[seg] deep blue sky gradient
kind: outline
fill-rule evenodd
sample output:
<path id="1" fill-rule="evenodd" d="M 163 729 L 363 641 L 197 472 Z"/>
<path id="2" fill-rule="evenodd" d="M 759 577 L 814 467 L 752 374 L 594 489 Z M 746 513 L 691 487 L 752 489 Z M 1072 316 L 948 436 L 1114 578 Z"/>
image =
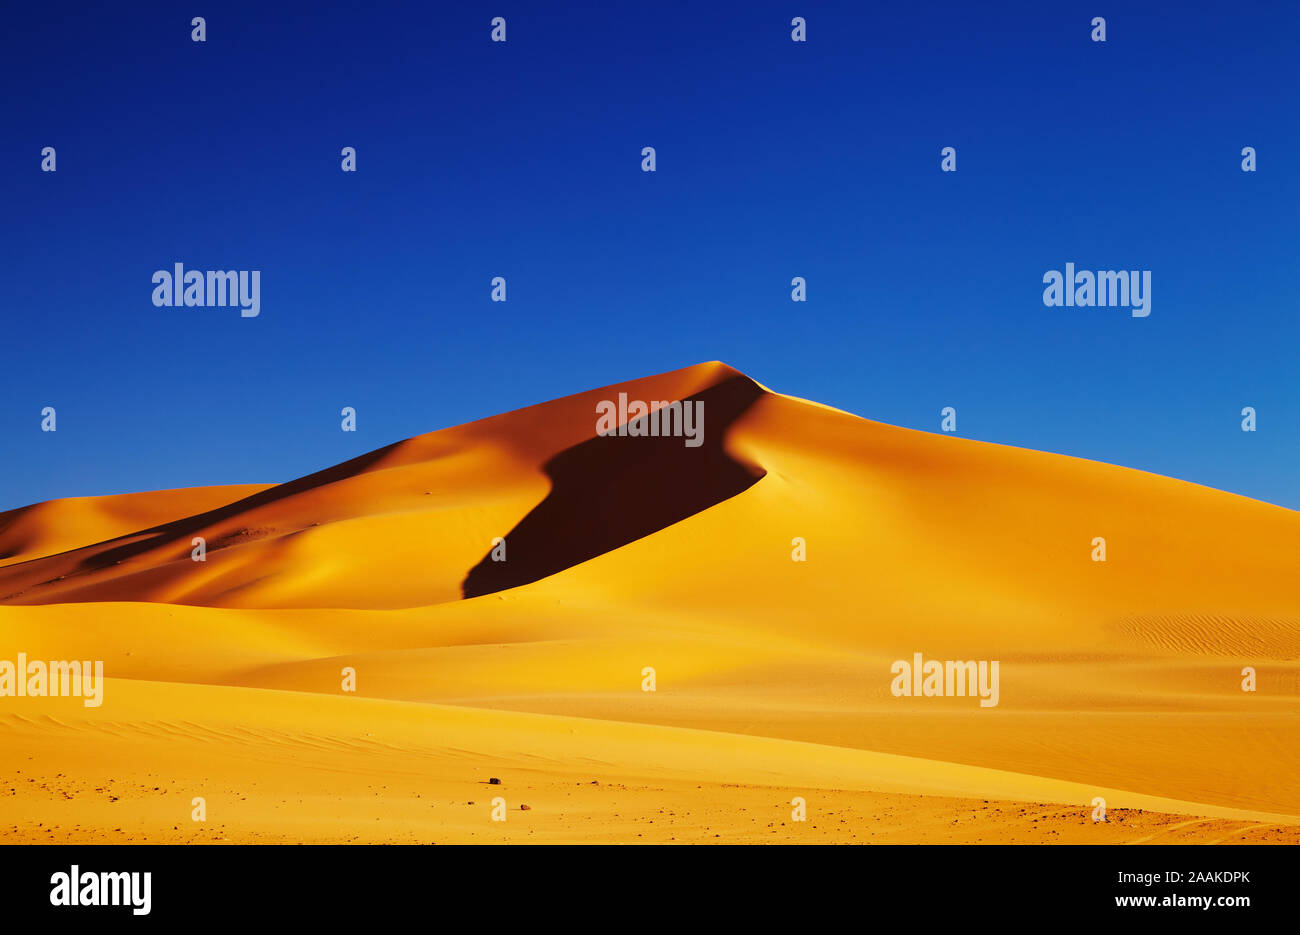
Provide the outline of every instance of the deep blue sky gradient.
<path id="1" fill-rule="evenodd" d="M 770 387 L 890 423 L 938 432 L 941 407 L 958 407 L 960 435 L 1113 462 L 1300 508 L 1300 7 L 1292 3 L 640 3 L 194 3 L 10 4 L 0 45 L 3 356 L 0 360 L 0 510 L 61 496 L 293 478 L 406 437 L 613 382 L 720 358 Z M 1134 320 L 1124 308 L 1045 308 L 1041 275 L 1065 265 L 1153 270 L 1152 316 Z M 243 320 L 235 309 L 153 307 L 151 274 L 179 260 L 192 269 L 261 269 L 262 316 Z M 508 42 L 489 42 L 491 16 L 508 18 Z M 489 302 L 489 281 L 508 277 L 509 302 Z M 190 16 L 207 17 L 208 42 L 190 42 Z M 358 408 L 359 432 L 339 431 L 342 406 Z M 940 173 L 940 148 L 957 147 L 958 172 Z M 792 276 L 808 278 L 809 302 L 790 302 Z M 1259 432 L 1240 432 L 1242 406 L 1258 408 Z M 791 43 L 789 20 L 807 17 L 809 42 Z M 1108 42 L 1089 41 L 1092 16 L 1107 16 Z M 342 146 L 357 147 L 359 172 L 340 172 Z M 1259 172 L 1239 171 L 1244 145 L 1257 147 Z M 40 172 L 40 149 L 57 147 L 58 172 Z M 657 147 L 658 172 L 640 172 L 640 149 Z M 58 432 L 39 431 L 44 405 L 58 408 Z"/>

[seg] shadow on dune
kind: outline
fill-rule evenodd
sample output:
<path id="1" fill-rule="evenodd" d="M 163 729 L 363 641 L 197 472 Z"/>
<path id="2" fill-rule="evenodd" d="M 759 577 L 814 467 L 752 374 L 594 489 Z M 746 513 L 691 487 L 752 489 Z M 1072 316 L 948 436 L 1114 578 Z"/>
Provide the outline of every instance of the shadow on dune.
<path id="1" fill-rule="evenodd" d="M 744 491 L 766 474 L 762 469 L 745 465 L 727 455 L 722 444 L 729 426 L 765 391 L 748 378 L 736 375 L 682 402 L 704 401 L 702 445 L 688 448 L 681 437 L 597 436 L 561 452 L 542 466 L 552 483 L 552 491 L 505 536 L 508 561 L 493 561 L 491 551 L 468 573 L 461 586 L 464 598 L 476 597 L 535 581 L 651 534 Z M 647 416 L 628 424 L 644 423 Z"/>

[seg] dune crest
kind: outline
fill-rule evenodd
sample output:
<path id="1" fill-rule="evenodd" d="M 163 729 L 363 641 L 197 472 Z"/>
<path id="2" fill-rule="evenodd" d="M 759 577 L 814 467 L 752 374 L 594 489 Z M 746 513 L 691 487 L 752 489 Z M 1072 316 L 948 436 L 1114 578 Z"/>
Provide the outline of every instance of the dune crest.
<path id="1" fill-rule="evenodd" d="M 595 516 L 577 520 L 576 506 L 598 486 L 613 484 L 612 499 L 596 509 L 617 508 L 620 485 L 631 485 L 624 500 L 632 511 L 641 496 L 680 518 L 741 490 L 754 469 L 732 464 L 719 441 L 729 422 L 762 392 L 752 380 L 716 362 L 587 392 L 399 442 L 304 477 L 235 499 L 225 496 L 239 488 L 209 488 L 192 493 L 193 503 L 214 502 L 220 505 L 164 522 L 71 546 L 65 533 L 61 551 L 0 567 L 0 604 L 141 600 L 228 607 L 407 607 L 436 603 L 532 580 L 525 568 L 558 570 L 556 549 L 567 550 L 569 563 L 655 530 L 658 519 L 619 519 L 626 531 L 613 533 Z M 642 438 L 635 453 L 596 435 L 596 402 L 621 393 L 654 400 L 710 399 L 705 446 L 692 450 L 659 438 Z M 509 574 L 479 567 L 494 540 L 522 524 Z M 209 555 L 203 564 L 190 560 L 194 537 L 204 538 Z M 662 489 L 657 495 L 640 488 L 657 477 Z M 175 498 L 141 494 L 164 504 L 170 507 Z M 386 590 L 374 587 L 377 574 L 389 579 Z M 160 504 L 154 515 L 175 515 Z M 542 512 L 523 523 L 532 509 Z"/>

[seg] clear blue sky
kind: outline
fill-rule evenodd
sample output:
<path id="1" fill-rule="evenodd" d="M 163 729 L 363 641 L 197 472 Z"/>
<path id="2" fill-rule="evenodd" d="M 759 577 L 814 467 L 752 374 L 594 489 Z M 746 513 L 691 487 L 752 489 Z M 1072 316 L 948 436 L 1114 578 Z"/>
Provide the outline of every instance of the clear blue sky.
<path id="1" fill-rule="evenodd" d="M 629 3 L 470 3 L 234 4 L 10 4 L 0 45 L 4 92 L 0 179 L 5 348 L 0 373 L 0 510 L 54 497 L 210 484 L 284 481 L 402 438 L 620 380 L 720 358 L 771 387 L 883 421 L 937 432 L 942 406 L 957 407 L 959 435 L 1114 462 L 1300 508 L 1300 7 L 1293 3 Z M 261 269 L 262 315 L 244 320 L 235 309 L 153 307 L 151 274 L 179 260 L 192 269 Z M 1134 320 L 1124 308 L 1045 308 L 1042 275 L 1071 261 L 1083 268 L 1152 270 L 1152 315 Z M 207 17 L 207 43 L 190 42 L 190 16 Z M 340 408 L 357 407 L 359 432 L 340 432 Z M 488 41 L 492 16 L 507 17 L 507 43 Z M 340 172 L 341 147 L 356 146 L 359 172 Z M 508 303 L 490 303 L 489 281 L 507 277 Z M 1107 16 L 1107 43 L 1089 41 L 1092 16 Z M 790 42 L 793 15 L 807 17 L 809 42 Z M 808 278 L 808 303 L 789 301 L 794 275 Z M 641 147 L 657 147 L 658 172 L 640 172 Z M 941 147 L 957 147 L 958 172 L 940 172 Z M 57 147 L 57 173 L 40 172 L 41 147 Z M 40 432 L 40 410 L 57 407 L 58 432 Z M 1242 173 L 1240 150 L 1257 148 L 1259 172 Z M 1255 406 L 1260 430 L 1243 434 L 1239 412 Z"/>

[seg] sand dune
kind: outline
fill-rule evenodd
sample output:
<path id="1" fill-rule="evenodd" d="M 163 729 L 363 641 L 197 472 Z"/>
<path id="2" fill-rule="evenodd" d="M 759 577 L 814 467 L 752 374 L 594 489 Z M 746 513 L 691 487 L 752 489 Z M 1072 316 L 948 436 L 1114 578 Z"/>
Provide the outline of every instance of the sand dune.
<path id="1" fill-rule="evenodd" d="M 204 510 L 238 500 L 264 489 L 268 485 L 232 485 L 215 487 L 53 500 L 0 513 L 0 565 L 20 563 L 74 549 L 184 517 L 196 510 Z"/>
<path id="2" fill-rule="evenodd" d="M 1300 818 L 1300 520 L 1296 512 L 1176 480 L 1083 460 L 901 429 L 773 392 L 721 363 L 711 363 L 573 396 L 411 439 L 289 483 L 56 501 L 0 515 L 0 658 L 103 659 L 109 680 L 99 709 L 65 698 L 0 698 L 0 733 L 7 750 L 0 822 L 18 840 L 1018 841 L 1296 841 Z M 1002 681 L 996 708 L 967 697 L 899 698 L 890 694 L 891 662 L 918 654 L 937 660 L 999 660 Z M 595 404 L 623 392 L 633 399 L 704 401 L 704 444 L 690 448 L 679 438 L 596 437 Z M 487 775 L 501 776 L 511 808 L 521 793 L 531 808 L 492 822 Z M 189 820 L 192 795 L 221 803 L 207 825 Z M 792 796 L 808 800 L 809 822 L 791 821 Z M 1097 795 L 1112 809 L 1109 823 L 1090 820 Z M 1241 691 L 1243 666 L 1258 670 L 1257 692 Z M 191 561 L 193 537 L 207 541 L 207 561 Z M 341 690 L 343 667 L 356 670 L 356 693 Z M 1094 537 L 1106 538 L 1107 561 L 1092 561 Z M 506 540 L 507 561 L 492 561 L 493 538 Z M 642 692 L 644 668 L 654 667 L 658 690 Z M 795 538 L 804 540 L 807 561 L 791 561 Z"/>

